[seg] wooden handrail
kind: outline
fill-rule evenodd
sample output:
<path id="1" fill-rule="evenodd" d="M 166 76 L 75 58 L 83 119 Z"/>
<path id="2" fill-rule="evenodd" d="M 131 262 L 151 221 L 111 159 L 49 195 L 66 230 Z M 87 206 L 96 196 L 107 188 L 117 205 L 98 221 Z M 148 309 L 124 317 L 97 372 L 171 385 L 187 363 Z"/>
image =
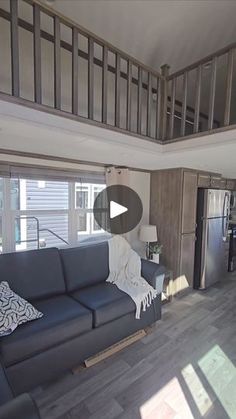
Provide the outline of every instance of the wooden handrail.
<path id="1" fill-rule="evenodd" d="M 199 129 L 199 125 L 200 107 L 201 87 L 202 68 L 200 64 L 197 69 L 196 85 L 195 100 L 195 104 L 194 123 L 194 133 L 197 133 Z"/>
<path id="2" fill-rule="evenodd" d="M 80 114 L 80 65 L 77 59 L 82 58 L 88 62 L 86 89 L 87 87 L 87 98 L 84 102 L 87 110 L 87 119 L 100 126 L 107 126 L 113 112 L 113 121 L 112 125 L 117 131 L 130 133 L 159 142 L 175 140 L 178 135 L 182 138 L 187 135 L 189 126 L 193 126 L 192 131 L 196 135 L 202 127 L 211 131 L 220 126 L 220 122 L 214 118 L 215 110 L 217 63 L 218 57 L 227 54 L 227 74 L 225 94 L 225 106 L 223 112 L 223 124 L 226 128 L 230 123 L 230 119 L 233 73 L 234 69 L 233 61 L 236 42 L 174 73 L 169 74 L 169 65 L 162 66 L 161 73 L 150 68 L 84 28 L 44 4 L 39 0 L 22 0 L 32 7 L 33 17 L 33 24 L 18 16 L 18 0 L 10 0 L 10 12 L 0 8 L 0 17 L 10 22 L 11 52 L 11 78 L 12 96 L 18 99 L 24 99 L 21 95 L 21 65 L 19 42 L 19 27 L 33 34 L 34 86 L 34 101 L 40 108 L 44 106 L 42 95 L 43 88 L 42 83 L 41 38 L 53 44 L 54 58 L 54 103 L 51 107 L 64 115 L 62 99 L 62 77 L 61 48 L 71 53 L 71 75 L 70 107 L 68 113 L 74 117 L 85 118 L 84 113 Z M 201 99 L 202 71 L 206 63 L 211 63 L 211 75 L 208 114 L 201 112 Z M 189 72 L 196 69 L 196 86 L 193 99 L 194 107 L 188 106 L 188 86 Z M 101 99 L 98 105 L 95 99 L 95 73 L 96 65 L 102 69 L 102 78 L 98 87 L 101 91 Z M 41 28 L 41 13 L 50 16 L 53 20 L 53 34 Z M 64 41 L 61 37 L 62 24 L 71 29 L 71 42 Z M 80 34 L 88 40 L 88 48 L 86 52 L 80 48 Z M 177 98 L 177 80 L 180 76 L 183 82 L 181 99 Z M 102 58 L 95 57 L 96 46 L 102 47 Z M 112 93 L 109 83 L 110 78 L 109 72 L 113 75 L 114 89 Z M 110 53 L 115 57 L 115 63 L 109 63 Z M 176 133 L 175 120 L 181 121 L 177 126 L 179 132 Z M 168 90 L 168 82 L 171 82 L 171 94 Z M 114 109 L 110 107 L 111 93 Z M 98 112 L 100 113 L 99 122 L 95 119 Z M 126 90 L 124 98 L 124 85 Z M 134 107 L 136 115 L 134 120 Z M 121 109 L 125 101 L 126 105 Z"/>
<path id="3" fill-rule="evenodd" d="M 65 25 L 71 28 L 76 27 L 79 33 L 80 33 L 86 37 L 91 38 L 102 47 L 105 46 L 110 50 L 118 54 L 123 58 L 128 61 L 129 59 L 132 63 L 138 67 L 140 66 L 146 71 L 153 74 L 156 77 L 162 77 L 160 72 L 157 71 L 141 62 L 134 57 L 131 56 L 108 42 L 104 39 L 103 39 L 92 32 L 86 29 L 74 21 L 69 18 L 65 17 L 64 15 L 38 0 L 23 0 L 27 3 L 31 5 L 38 4 L 42 12 L 44 12 L 52 17 L 57 15 L 61 22 Z"/>
<path id="4" fill-rule="evenodd" d="M 224 55 L 227 55 L 227 77 L 226 82 L 225 105 L 223 112 L 224 117 L 221 124 L 227 127 L 230 123 L 230 117 L 233 73 L 233 63 L 234 51 L 236 48 L 236 42 L 227 46 L 180 70 L 167 76 L 166 78 L 168 82 L 172 82 L 173 87 L 173 81 L 177 81 L 177 79 L 183 78 L 183 96 L 182 101 L 178 105 L 182 107 L 181 116 L 180 138 L 185 136 L 186 112 L 189 108 L 187 104 L 187 78 L 191 71 L 196 70 L 195 81 L 196 79 L 195 100 L 194 109 L 192 108 L 194 115 L 194 123 L 193 134 L 198 133 L 200 128 L 200 118 L 207 119 L 207 130 L 212 131 L 215 126 L 220 127 L 220 123 L 214 118 L 215 110 L 216 81 L 217 73 L 217 65 L 218 59 Z M 208 115 L 203 114 L 200 110 L 201 92 L 202 76 L 204 65 L 209 63 L 211 67 L 211 74 L 209 82 L 210 89 L 209 98 Z M 169 102 L 171 102 L 171 122 L 170 126 L 169 139 L 173 139 L 173 104 L 172 97 L 169 97 Z M 174 104 L 178 104 L 176 100 Z M 172 96 L 173 94 L 173 88 L 172 90 Z"/>
<path id="5" fill-rule="evenodd" d="M 172 81 L 171 99 L 170 116 L 170 121 L 169 134 L 169 138 L 173 138 L 174 129 L 174 125 L 175 109 L 175 104 L 176 86 L 176 81 L 175 77 Z"/>
<path id="6" fill-rule="evenodd" d="M 38 5 L 35 5 L 34 9 L 33 10 L 33 21 L 34 23 L 33 27 L 34 31 L 34 80 L 35 78 L 34 88 L 35 102 L 40 104 L 41 102 L 42 104 L 42 87 L 41 66 L 41 52 L 40 31 L 40 10 Z"/>
<path id="7" fill-rule="evenodd" d="M 94 120 L 94 88 L 95 66 L 102 67 L 102 89 L 101 122 L 107 125 L 108 97 L 108 72 L 115 74 L 115 102 L 114 125 L 119 129 L 121 124 L 121 79 L 127 80 L 127 106 L 125 118 L 127 131 L 131 132 L 131 109 L 133 105 L 132 98 L 132 85 L 137 85 L 139 92 L 139 103 L 137 107 L 137 133 L 141 134 L 142 116 L 142 89 L 147 90 L 148 98 L 148 102 L 146 106 L 149 115 L 153 102 L 153 95 L 160 95 L 157 89 L 149 80 L 158 80 L 163 78 L 158 72 L 141 63 L 137 60 L 73 22 L 40 2 L 36 0 L 22 0 L 32 7 L 33 15 L 33 25 L 25 19 L 19 18 L 17 12 L 18 0 L 10 0 L 11 8 L 10 12 L 0 8 L 0 17 L 10 22 L 11 26 L 12 78 L 12 96 L 20 96 L 20 80 L 19 57 L 18 32 L 19 27 L 33 34 L 34 44 L 34 101 L 38 104 L 42 104 L 41 45 L 41 38 L 53 44 L 54 52 L 54 108 L 62 111 L 61 92 L 62 71 L 61 64 L 61 48 L 71 53 L 72 61 L 72 70 L 71 77 L 72 81 L 71 102 L 71 112 L 75 115 L 79 115 L 79 83 L 80 71 L 78 63 L 78 56 L 88 61 L 88 89 L 87 116 L 89 120 Z M 41 12 L 53 18 L 53 35 L 46 30 L 41 29 Z M 159 128 L 147 117 L 147 131 L 146 135 L 150 138 L 159 139 Z M 72 39 L 71 43 L 61 39 L 61 24 L 71 29 Z M 79 35 L 86 37 L 88 41 L 88 52 L 81 50 L 78 40 Z M 101 46 L 103 51 L 102 59 L 95 57 L 95 45 Z M 112 53 L 116 58 L 116 63 L 111 65 L 108 61 L 108 53 Z M 140 84 L 140 77 L 135 78 L 133 68 L 137 68 L 139 74 L 145 75 Z M 122 68 L 123 60 L 127 65 L 127 72 Z"/>
<path id="8" fill-rule="evenodd" d="M 17 97 L 18 97 L 20 92 L 19 81 L 19 46 L 18 25 L 17 26 L 18 18 L 18 3 L 14 1 L 13 3 L 13 0 L 10 4 L 10 20 L 9 18 L 11 25 L 11 46 L 12 74 L 12 94 Z"/>
<path id="9" fill-rule="evenodd" d="M 18 26 L 30 32 L 34 33 L 34 26 L 28 22 L 21 18 L 18 18 Z M 40 32 L 40 37 L 47 41 L 54 43 L 55 41 L 54 36 L 46 31 L 41 29 Z M 11 18 L 10 13 L 0 7 L 0 17 L 10 22 Z M 69 52 L 72 52 L 72 45 L 65 41 L 61 40 L 60 43 L 61 48 L 65 49 Z M 88 60 L 89 56 L 86 52 L 78 48 L 78 56 L 87 60 Z M 102 68 L 103 66 L 103 61 L 95 57 L 94 58 L 94 64 Z M 114 74 L 116 73 L 115 67 L 109 64 L 107 68 L 108 71 Z M 127 80 L 127 74 L 121 70 L 120 77 Z M 134 77 L 132 77 L 132 83 L 138 85 L 138 80 Z M 152 74 L 158 77 L 163 77 L 158 75 L 160 74 L 153 71 L 152 70 Z M 141 87 L 147 90 L 147 84 L 143 83 Z M 153 93 L 157 93 L 157 90 L 153 88 L 152 91 Z M 147 66 L 142 66 L 146 71 Z M 28 2 L 31 0 L 23 0 Z M 136 65 L 135 63 L 132 64 Z"/>
<path id="10" fill-rule="evenodd" d="M 72 31 L 72 113 L 76 115 L 78 114 L 78 63 L 78 32 L 77 28 L 73 28 Z"/>
<path id="11" fill-rule="evenodd" d="M 227 73 L 226 88 L 226 99 L 225 104 L 224 121 L 224 125 L 226 126 L 230 124 L 230 120 L 231 100 L 232 89 L 233 71 L 233 65 L 234 55 L 234 51 L 232 48 L 228 53 Z"/>
<path id="12" fill-rule="evenodd" d="M 179 70 L 174 73 L 170 74 L 167 78 L 167 80 L 171 80 L 182 75 L 186 72 L 188 72 L 195 69 L 201 65 L 202 66 L 207 63 L 212 61 L 215 57 L 219 57 L 226 54 L 231 50 L 235 49 L 236 47 L 236 42 L 234 42 L 227 46 L 193 63 L 187 66 L 180 70 Z"/>

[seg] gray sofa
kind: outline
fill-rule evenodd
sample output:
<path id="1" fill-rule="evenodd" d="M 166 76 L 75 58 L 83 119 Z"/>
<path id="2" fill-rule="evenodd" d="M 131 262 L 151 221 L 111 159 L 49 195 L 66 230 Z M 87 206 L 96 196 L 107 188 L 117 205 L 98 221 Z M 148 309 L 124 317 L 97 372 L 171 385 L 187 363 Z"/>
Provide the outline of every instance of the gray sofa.
<path id="1" fill-rule="evenodd" d="M 0 419 L 40 419 L 39 411 L 34 401 L 29 394 L 23 394 L 15 398 L 12 391 L 7 378 L 4 368 L 0 362 Z"/>
<path id="2" fill-rule="evenodd" d="M 0 255 L 0 279 L 6 281 L 14 291 L 32 303 L 36 308 L 44 313 L 43 318 L 21 325 L 11 335 L 0 338 L 0 357 L 10 386 L 15 396 L 28 391 L 46 381 L 54 378 L 65 371 L 77 365 L 89 357 L 140 329 L 149 325 L 161 318 L 161 299 L 159 295 L 148 309 L 142 313 L 140 321 L 135 319 L 135 304 L 129 296 L 121 291 L 114 284 L 109 284 L 105 281 L 109 273 L 108 262 L 108 245 L 107 242 L 60 250 L 55 248 Z M 154 288 L 158 282 L 158 277 L 165 271 L 162 266 L 142 259 L 142 275 Z"/>

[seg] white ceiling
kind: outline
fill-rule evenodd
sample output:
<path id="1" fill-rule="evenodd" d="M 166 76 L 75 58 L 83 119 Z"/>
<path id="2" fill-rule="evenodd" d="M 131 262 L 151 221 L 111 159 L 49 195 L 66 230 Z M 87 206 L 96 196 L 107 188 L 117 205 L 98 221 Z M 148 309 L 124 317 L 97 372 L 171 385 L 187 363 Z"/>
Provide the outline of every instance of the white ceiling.
<path id="1" fill-rule="evenodd" d="M 29 153 L 34 153 L 96 163 L 121 165 L 143 169 L 151 170 L 174 167 L 186 167 L 216 172 L 228 177 L 236 178 L 236 166 L 235 162 L 236 150 L 236 130 L 231 130 L 221 133 L 184 141 L 179 143 L 162 146 L 153 142 L 122 134 L 102 128 L 37 111 L 22 106 L 0 101 L 0 150 L 14 150 Z"/>
<path id="2" fill-rule="evenodd" d="M 171 66 L 172 71 L 182 68 L 195 61 L 231 43 L 236 41 L 236 27 L 235 23 L 236 9 L 236 0 L 231 0 L 56 0 L 51 4 L 54 8 L 86 28 L 147 65 L 158 70 L 162 64 L 167 63 Z"/>

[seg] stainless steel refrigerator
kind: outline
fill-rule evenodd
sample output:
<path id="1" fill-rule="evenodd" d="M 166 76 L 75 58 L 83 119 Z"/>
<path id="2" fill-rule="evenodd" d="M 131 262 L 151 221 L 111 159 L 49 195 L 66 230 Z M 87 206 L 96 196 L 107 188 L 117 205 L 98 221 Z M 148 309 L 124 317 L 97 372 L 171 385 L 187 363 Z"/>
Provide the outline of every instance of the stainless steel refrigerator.
<path id="1" fill-rule="evenodd" d="M 222 279 L 223 279 L 227 271 L 226 253 L 228 244 L 227 240 L 230 209 L 230 200 L 231 192 L 224 190 L 198 189 L 197 212 L 196 240 L 195 255 L 194 284 L 194 288 L 201 289 L 205 289 Z"/>

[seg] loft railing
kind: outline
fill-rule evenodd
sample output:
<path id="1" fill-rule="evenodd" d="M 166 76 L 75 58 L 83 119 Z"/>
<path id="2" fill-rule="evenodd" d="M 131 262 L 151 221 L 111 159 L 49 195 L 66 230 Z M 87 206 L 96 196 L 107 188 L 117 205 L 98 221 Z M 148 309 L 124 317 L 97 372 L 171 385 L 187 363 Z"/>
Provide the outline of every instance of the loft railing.
<path id="1" fill-rule="evenodd" d="M 189 109 L 187 100 L 189 88 L 189 81 L 191 84 L 191 90 L 190 94 L 192 107 L 190 109 L 194 116 L 192 122 L 192 130 L 189 134 L 198 134 L 201 132 L 211 132 L 220 128 L 227 127 L 236 123 L 235 93 L 236 81 L 236 73 L 234 72 L 235 64 L 235 55 L 236 43 L 229 46 L 214 53 L 190 65 L 183 69 L 172 74 L 165 79 L 169 87 L 170 95 L 168 96 L 169 110 L 169 116 L 166 128 L 166 139 L 171 140 L 189 135 L 186 131 L 187 114 Z M 174 130 L 176 109 L 179 105 L 179 111 L 180 125 L 178 130 Z M 181 84 L 179 96 L 180 100 L 177 106 L 176 93 L 177 82 Z M 203 106 L 205 113 L 200 112 Z"/>
<path id="2" fill-rule="evenodd" d="M 2 8 L 3 3 L 0 4 L 0 19 L 11 24 L 5 30 L 10 32 L 4 37 L 10 39 L 11 51 L 10 69 L 11 77 L 9 93 L 1 87 L 2 93 L 8 93 L 16 98 L 28 100 L 40 106 L 47 106 L 55 109 L 59 113 L 66 112 L 79 119 L 94 121 L 102 126 L 107 125 L 116 129 L 157 140 L 161 140 L 161 112 L 164 92 L 160 95 L 164 87 L 164 77 L 156 71 L 151 69 L 108 43 L 99 38 L 35 0 L 4 0 L 5 7 L 9 2 L 9 7 Z M 31 80 L 25 81 L 24 60 L 31 62 L 34 70 L 31 79 L 33 86 L 26 86 Z M 44 74 L 51 71 L 50 65 L 53 61 L 53 71 L 51 75 Z M 28 51 L 24 45 L 24 38 L 27 45 L 32 44 Z M 48 59 L 48 70 L 45 66 L 45 59 Z M 54 83 L 49 84 L 47 77 Z M 34 91 L 29 93 L 26 89 Z"/>
<path id="3" fill-rule="evenodd" d="M 146 66 L 90 32 L 44 5 L 37 0 L 1 0 L 0 8 L 0 99 L 9 100 L 51 113 L 104 127 L 161 143 L 174 141 L 191 136 L 197 136 L 203 132 L 213 132 L 236 124 L 234 104 L 234 94 L 236 83 L 234 71 L 234 56 L 235 44 L 203 59 L 169 76 L 169 65 L 163 65 L 160 73 Z"/>

